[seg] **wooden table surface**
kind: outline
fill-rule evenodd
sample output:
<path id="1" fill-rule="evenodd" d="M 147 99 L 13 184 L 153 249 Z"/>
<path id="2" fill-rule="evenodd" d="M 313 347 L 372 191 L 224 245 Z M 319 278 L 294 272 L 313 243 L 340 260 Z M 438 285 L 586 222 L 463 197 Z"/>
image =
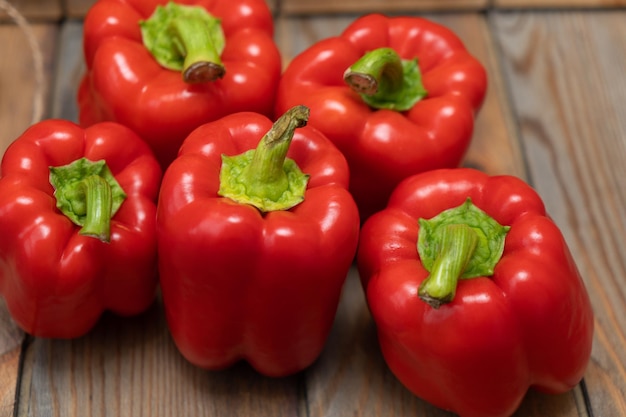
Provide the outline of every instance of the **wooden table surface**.
<path id="1" fill-rule="evenodd" d="M 355 17 L 370 10 L 427 16 L 453 29 L 484 64 L 490 76 L 488 97 L 477 119 L 474 140 L 463 164 L 494 174 L 514 174 L 527 180 L 542 195 L 551 216 L 562 230 L 588 287 L 596 318 L 592 357 L 583 382 L 568 394 L 552 396 L 529 392 L 515 416 L 568 417 L 581 416 L 626 417 L 626 99 L 626 10 L 624 1 L 596 0 L 345 0 L 278 0 L 270 4 L 276 16 L 276 37 L 286 62 L 316 40 L 339 33 Z M 398 416 L 449 416 L 411 395 L 386 368 L 376 341 L 375 330 L 354 270 L 349 274 L 333 330 L 320 359 L 305 372 L 281 380 L 262 377 L 243 364 L 222 372 L 206 372 L 193 367 L 179 355 L 166 328 L 162 306 L 158 301 L 143 315 L 125 320 L 106 314 L 89 335 L 75 340 L 47 340 L 26 336 L 14 325 L 0 297 L 0 416 L 258 416 L 285 417 Z M 14 4 L 30 23 L 25 29 L 0 10 L 0 153 L 35 120 L 52 117 L 76 120 L 75 92 L 82 69 L 81 22 L 90 0 L 15 0 Z M 33 45 L 40 47 L 33 56 Z"/>

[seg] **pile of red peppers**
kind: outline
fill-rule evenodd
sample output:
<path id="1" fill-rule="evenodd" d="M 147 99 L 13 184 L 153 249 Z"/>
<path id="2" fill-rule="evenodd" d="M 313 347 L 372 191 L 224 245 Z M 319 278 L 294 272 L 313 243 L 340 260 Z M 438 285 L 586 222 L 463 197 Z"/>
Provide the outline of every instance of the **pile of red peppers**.
<path id="1" fill-rule="evenodd" d="M 89 332 L 106 309 L 120 315 L 140 314 L 153 303 L 159 286 L 169 330 L 182 356 L 200 368 L 223 369 L 243 359 L 264 375 L 279 377 L 305 370 L 320 356 L 333 322 L 348 269 L 356 263 L 384 358 L 393 374 L 417 397 L 464 417 L 498 417 L 512 415 L 530 387 L 551 393 L 566 392 L 581 381 L 591 354 L 593 315 L 585 286 L 560 230 L 548 215 L 539 195 L 521 179 L 460 168 L 487 88 L 487 71 L 450 29 L 424 18 L 370 14 L 355 19 L 340 35 L 323 39 L 300 53 L 283 70 L 280 52 L 274 41 L 272 14 L 263 0 L 97 0 L 85 18 L 83 43 L 86 71 L 78 90 L 79 121 L 44 120 L 27 129 L 3 154 L 0 177 L 0 291 L 14 320 L 24 331 L 36 337 L 77 338 Z"/>

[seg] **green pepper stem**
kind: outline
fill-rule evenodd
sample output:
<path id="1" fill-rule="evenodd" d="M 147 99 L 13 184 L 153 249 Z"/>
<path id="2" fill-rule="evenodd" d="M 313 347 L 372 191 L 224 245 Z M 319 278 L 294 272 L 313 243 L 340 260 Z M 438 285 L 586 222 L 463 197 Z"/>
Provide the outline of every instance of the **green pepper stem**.
<path id="1" fill-rule="evenodd" d="M 104 242 L 110 242 L 110 225 L 112 214 L 112 191 L 110 186 L 106 180 L 98 175 L 92 175 L 81 181 L 80 186 L 85 195 L 86 207 L 85 219 L 84 224 L 79 233 L 83 235 L 97 238 Z"/>
<path id="2" fill-rule="evenodd" d="M 170 1 L 166 4 L 157 6 L 151 16 L 147 19 L 139 22 L 141 30 L 143 43 L 158 63 L 165 68 L 175 71 L 181 71 L 183 80 L 187 83 L 201 83 L 214 81 L 224 76 L 225 70 L 220 56 L 224 49 L 226 40 L 222 28 L 220 19 L 213 16 L 202 6 L 189 6 Z"/>
<path id="3" fill-rule="evenodd" d="M 289 188 L 289 182 L 284 167 L 285 161 L 295 130 L 306 125 L 310 110 L 304 106 L 295 106 L 287 111 L 275 122 L 270 130 L 263 136 L 256 149 L 250 163 L 246 168 L 244 175 L 247 181 L 247 186 L 249 194 L 276 201 Z"/>
<path id="4" fill-rule="evenodd" d="M 248 204 L 253 206 L 263 213 L 280 210 L 287 210 L 303 202 L 305 198 L 309 176 L 301 171 L 295 160 L 286 157 L 296 129 L 306 125 L 309 115 L 309 109 L 304 106 L 295 106 L 282 115 L 261 139 L 256 148 L 231 156 L 223 154 L 220 172 L 220 186 L 217 194 L 242 204 Z"/>
<path id="5" fill-rule="evenodd" d="M 188 83 L 199 83 L 213 81 L 223 77 L 225 72 L 220 55 L 205 21 L 194 16 L 180 17 L 172 21 L 172 26 L 173 32 L 177 38 L 176 46 L 180 49 L 180 54 L 185 57 L 184 59 L 182 72 L 183 80 Z"/>
<path id="6" fill-rule="evenodd" d="M 408 60 L 402 60 L 394 48 L 384 47 L 367 52 L 344 72 L 344 81 L 356 92 L 360 94 L 363 101 L 374 109 L 387 109 L 399 111 L 406 111 L 410 109 L 419 101 L 426 96 L 427 92 L 422 83 L 421 73 L 416 59 Z"/>
<path id="7" fill-rule="evenodd" d="M 380 88 L 385 88 L 389 90 L 398 90 L 402 85 L 403 69 L 401 60 L 398 54 L 391 48 L 379 48 L 365 54 L 349 68 L 344 72 L 344 79 L 347 84 L 358 93 L 370 95 L 376 94 Z"/>
<path id="8" fill-rule="evenodd" d="M 473 255 L 478 243 L 477 233 L 469 226 L 465 224 L 449 224 L 442 228 L 439 253 L 432 266 L 430 275 L 419 285 L 418 296 L 435 309 L 439 308 L 442 304 L 450 302 L 454 298 L 458 281 Z"/>

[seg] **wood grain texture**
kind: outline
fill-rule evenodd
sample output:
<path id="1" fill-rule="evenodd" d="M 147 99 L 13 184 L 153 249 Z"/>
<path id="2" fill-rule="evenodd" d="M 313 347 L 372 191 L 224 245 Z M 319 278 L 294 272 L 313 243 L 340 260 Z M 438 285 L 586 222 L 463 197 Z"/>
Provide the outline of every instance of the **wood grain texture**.
<path id="1" fill-rule="evenodd" d="M 464 160 L 463 165 L 479 169 L 492 175 L 508 174 L 525 178 L 526 174 L 515 123 L 510 108 L 503 78 L 500 69 L 494 42 L 485 19 L 479 14 L 464 14 L 431 15 L 430 18 L 452 29 L 463 41 L 470 52 L 481 61 L 488 74 L 488 90 L 482 107 L 477 115 L 472 142 Z"/>
<path id="2" fill-rule="evenodd" d="M 51 22 L 55 22 L 61 20 L 64 15 L 62 7 L 61 0 L 6 0 L 17 9 L 19 13 L 32 22 L 40 22 L 44 21 Z M 11 22 L 12 20 L 9 14 L 7 14 L 0 6 L 0 22 Z"/>
<path id="3" fill-rule="evenodd" d="M 62 0 L 66 16 L 70 18 L 83 18 L 87 13 L 96 0 Z"/>
<path id="4" fill-rule="evenodd" d="M 588 9 L 621 7 L 626 5 L 626 0 L 492 0 L 492 7 L 501 9 L 514 8 L 539 9 Z"/>
<path id="5" fill-rule="evenodd" d="M 591 364 L 585 377 L 594 416 L 626 416 L 626 330 L 626 290 L 624 284 L 626 273 L 626 254 L 623 241 L 626 234 L 626 110 L 622 102 L 626 94 L 626 80 L 623 75 L 626 68 L 626 11 L 585 13 L 571 12 L 541 14 L 497 13 L 492 20 L 496 35 L 500 41 L 503 66 L 510 81 L 511 92 L 531 181 L 545 200 L 547 208 L 563 232 L 589 290 L 596 316 L 595 336 Z"/>
<path id="6" fill-rule="evenodd" d="M 0 417 L 8 417 L 13 416 L 13 412 L 15 405 L 16 391 L 19 378 L 21 346 L 24 338 L 24 334 L 12 320 L 9 314 L 4 301 L 0 295 Z"/>
<path id="7" fill-rule="evenodd" d="M 34 120 L 35 113 L 34 104 L 37 97 L 41 97 L 41 101 L 46 105 L 49 97 L 53 61 L 55 57 L 55 48 L 58 32 L 56 25 L 48 24 L 41 24 L 31 25 L 33 35 L 42 52 L 43 70 L 42 85 L 37 84 L 37 78 L 34 64 L 35 60 L 26 36 L 16 25 L 0 25 L 0 39 L 2 39 L 2 58 L 0 62 L 0 154 L 3 154 L 9 143 L 22 133 Z M 43 109 L 42 117 L 48 109 Z"/>
<path id="8" fill-rule="evenodd" d="M 9 323 L 4 312 L 0 314 L 0 342 L 3 345 L 0 351 L 0 417 L 12 417 L 15 406 L 16 392 L 19 378 L 21 345 L 23 334 L 11 323 Z M 4 306 L 0 301 L 0 308 L 5 308 Z"/>
<path id="9" fill-rule="evenodd" d="M 415 12 L 416 10 L 429 11 L 454 11 L 465 10 L 463 11 L 485 9 L 488 5 L 488 0 L 344 0 L 340 1 L 330 0 L 283 0 L 280 4 L 280 10 L 283 15 L 304 15 L 344 13 L 390 12 Z"/>
<path id="10" fill-rule="evenodd" d="M 55 76 L 52 88 L 52 99 L 50 105 L 50 115 L 54 118 L 61 118 L 78 123 L 78 117 L 77 96 L 79 84 L 86 68 L 83 56 L 82 40 L 83 30 L 82 21 L 78 20 L 69 20 L 60 28 L 60 39 L 58 51 L 57 67 L 55 72 Z"/>
<path id="11" fill-rule="evenodd" d="M 220 372 L 206 372 L 188 363 L 178 352 L 167 330 L 160 300 L 145 314 L 131 318 L 121 318 L 106 314 L 94 329 L 85 337 L 69 341 L 40 339 L 34 339 L 27 349 L 18 416 L 46 416 L 82 417 L 115 416 L 123 417 L 234 416 L 249 416 L 288 417 L 298 416 L 298 394 L 300 387 L 298 376 L 280 379 L 264 378 L 247 366 L 241 365 Z"/>

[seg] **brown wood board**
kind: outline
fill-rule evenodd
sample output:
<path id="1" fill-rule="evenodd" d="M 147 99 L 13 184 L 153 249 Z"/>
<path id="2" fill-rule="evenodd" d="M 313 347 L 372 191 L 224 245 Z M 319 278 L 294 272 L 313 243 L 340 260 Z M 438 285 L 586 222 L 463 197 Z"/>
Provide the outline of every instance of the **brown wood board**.
<path id="1" fill-rule="evenodd" d="M 61 0 L 5 0 L 21 15 L 30 21 L 34 21 L 38 22 L 45 21 L 49 22 L 60 21 L 64 16 Z M 4 7 L 0 7 L 0 23 L 12 22 L 13 20 L 12 14 L 7 12 Z"/>
<path id="2" fill-rule="evenodd" d="M 626 274 L 626 255 L 623 244 L 626 228 L 626 124 L 622 101 L 626 94 L 626 80 L 623 75 L 626 67 L 626 13 L 621 11 L 586 13 L 569 12 L 541 14 L 494 14 L 492 21 L 502 54 L 503 67 L 507 76 L 531 181 L 545 200 L 547 208 L 564 233 L 587 285 L 596 315 L 595 337 L 592 360 L 586 380 L 594 416 L 617 416 L 626 414 L 626 327 L 624 278 Z"/>
<path id="3" fill-rule="evenodd" d="M 533 9 L 537 10 L 542 9 L 560 9 L 564 10 L 571 9 L 587 9 L 610 8 L 617 8 L 626 6 L 626 0 L 492 0 L 491 6 L 495 9 L 507 9 L 511 8 L 524 9 Z"/>
<path id="4" fill-rule="evenodd" d="M 0 25 L 0 39 L 2 39 L 2 58 L 0 64 L 0 152 L 4 153 L 6 146 L 19 135 L 38 118 L 44 117 L 47 110 L 52 72 L 58 28 L 52 24 L 36 24 L 31 26 L 28 33 L 23 32 L 17 25 Z M 31 34 L 36 49 L 38 53 L 34 51 L 28 40 Z M 36 69 L 41 68 L 40 76 Z M 36 61 L 40 62 L 40 66 L 36 65 Z"/>

